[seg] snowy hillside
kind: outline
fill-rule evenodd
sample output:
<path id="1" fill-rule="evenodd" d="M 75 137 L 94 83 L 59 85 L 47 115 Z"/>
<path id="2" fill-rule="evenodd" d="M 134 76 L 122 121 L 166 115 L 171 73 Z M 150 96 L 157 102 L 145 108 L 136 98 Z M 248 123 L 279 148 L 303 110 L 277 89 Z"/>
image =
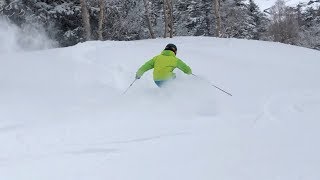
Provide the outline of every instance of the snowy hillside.
<path id="1" fill-rule="evenodd" d="M 243 40 L 196 37 L 181 37 L 172 39 L 163 39 L 123 42 L 87 42 L 72 47 L 32 52 L 2 53 L 0 59 L 0 180 L 196 180 L 320 180 L 320 154 L 320 92 L 320 52 L 308 49 L 275 43 Z M 134 74 L 140 65 L 161 51 L 168 42 L 174 42 L 178 47 L 178 57 L 190 65 L 194 73 L 210 81 L 233 94 L 231 97 L 219 91 L 205 82 L 177 71 L 178 78 L 172 88 L 160 90 L 156 87 L 149 72 L 134 84 L 125 96 L 121 94 L 134 79 Z"/>

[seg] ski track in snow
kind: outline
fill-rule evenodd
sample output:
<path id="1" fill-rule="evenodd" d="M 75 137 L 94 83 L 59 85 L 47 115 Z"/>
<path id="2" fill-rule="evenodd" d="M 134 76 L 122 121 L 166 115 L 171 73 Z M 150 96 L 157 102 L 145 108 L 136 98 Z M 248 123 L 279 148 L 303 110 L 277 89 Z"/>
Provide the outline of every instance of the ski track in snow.
<path id="1" fill-rule="evenodd" d="M 320 109 L 320 98 L 319 91 L 311 92 L 305 92 L 302 91 L 298 92 L 288 92 L 280 94 L 274 95 L 267 100 L 263 107 L 263 113 L 267 119 L 275 121 L 277 120 L 294 118 L 299 116 L 303 117 L 308 116 L 309 119 L 315 120 L 319 117 L 320 113 L 317 109 Z"/>

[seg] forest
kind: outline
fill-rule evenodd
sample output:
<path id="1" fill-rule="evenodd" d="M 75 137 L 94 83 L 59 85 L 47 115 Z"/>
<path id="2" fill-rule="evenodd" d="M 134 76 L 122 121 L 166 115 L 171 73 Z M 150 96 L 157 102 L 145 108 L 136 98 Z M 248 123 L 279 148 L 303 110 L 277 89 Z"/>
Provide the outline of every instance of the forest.
<path id="1" fill-rule="evenodd" d="M 81 42 L 92 40 L 114 40 L 125 41 L 147 39 L 163 37 L 164 38 L 178 36 L 208 36 L 224 38 L 235 38 L 278 42 L 320 50 L 320 0 L 311 0 L 306 3 L 300 3 L 294 7 L 286 5 L 285 0 L 279 0 L 270 8 L 261 10 L 253 0 L 246 1 L 241 0 L 125 0 L 2 0 L 0 3 L 0 16 L 5 19 L 26 31 L 30 30 L 30 27 L 47 34 L 49 38 L 57 42 L 59 47 L 71 46 Z"/>

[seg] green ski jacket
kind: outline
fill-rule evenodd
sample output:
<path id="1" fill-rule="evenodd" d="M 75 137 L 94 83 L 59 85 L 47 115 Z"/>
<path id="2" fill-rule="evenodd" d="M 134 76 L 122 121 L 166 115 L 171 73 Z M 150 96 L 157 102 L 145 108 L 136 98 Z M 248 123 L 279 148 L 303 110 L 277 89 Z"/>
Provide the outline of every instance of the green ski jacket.
<path id="1" fill-rule="evenodd" d="M 156 56 L 150 60 L 145 63 L 145 64 L 141 66 L 137 72 L 137 76 L 141 77 L 145 72 L 153 68 L 154 68 L 153 75 L 153 79 L 156 81 L 161 81 L 171 79 L 175 77 L 175 73 L 173 73 L 173 71 L 176 67 L 182 71 L 187 74 L 192 74 L 192 69 L 188 66 L 181 60 L 176 57 L 174 52 L 170 50 L 164 50 L 160 55 Z"/>

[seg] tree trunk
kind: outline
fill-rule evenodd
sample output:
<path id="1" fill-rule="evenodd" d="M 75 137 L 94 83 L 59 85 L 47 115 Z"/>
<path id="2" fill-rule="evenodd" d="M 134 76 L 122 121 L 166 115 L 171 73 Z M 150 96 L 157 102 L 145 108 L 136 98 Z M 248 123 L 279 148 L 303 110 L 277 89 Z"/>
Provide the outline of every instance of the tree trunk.
<path id="1" fill-rule="evenodd" d="M 167 7 L 167 0 L 163 0 L 163 6 L 164 18 L 165 28 L 164 32 L 165 30 L 164 34 L 164 38 L 168 37 L 167 36 L 168 30 L 168 22 Z"/>
<path id="2" fill-rule="evenodd" d="M 214 4 L 215 20 L 215 35 L 216 37 L 220 37 L 221 35 L 221 23 L 220 8 L 220 0 L 214 0 Z"/>
<path id="3" fill-rule="evenodd" d="M 173 36 L 173 9 L 172 0 L 167 0 L 168 7 L 169 13 L 169 25 L 170 29 L 169 27 L 170 33 L 170 38 L 174 37 Z"/>
<path id="4" fill-rule="evenodd" d="M 151 38 L 154 39 L 155 37 L 152 27 L 152 26 L 149 13 L 148 5 L 148 1 L 146 0 L 144 0 L 145 14 L 146 19 L 147 23 Z"/>
<path id="5" fill-rule="evenodd" d="M 206 35 L 209 36 L 210 36 L 210 18 L 209 17 L 210 11 L 206 11 L 205 22 L 207 27 L 206 28 L 206 32 L 207 30 Z"/>
<path id="6" fill-rule="evenodd" d="M 91 33 L 90 18 L 87 6 L 86 0 L 80 0 L 81 8 L 82 16 L 83 24 L 85 31 L 85 37 L 87 41 L 90 40 L 91 40 Z"/>
<path id="7" fill-rule="evenodd" d="M 101 0 L 99 1 L 100 7 L 99 19 L 98 28 L 98 34 L 99 40 L 103 41 L 103 26 L 105 18 L 105 0 Z"/>

